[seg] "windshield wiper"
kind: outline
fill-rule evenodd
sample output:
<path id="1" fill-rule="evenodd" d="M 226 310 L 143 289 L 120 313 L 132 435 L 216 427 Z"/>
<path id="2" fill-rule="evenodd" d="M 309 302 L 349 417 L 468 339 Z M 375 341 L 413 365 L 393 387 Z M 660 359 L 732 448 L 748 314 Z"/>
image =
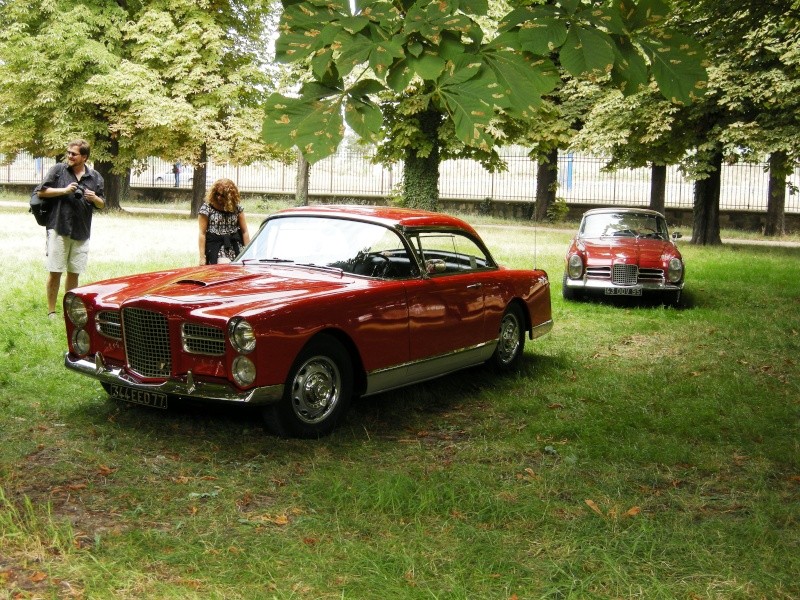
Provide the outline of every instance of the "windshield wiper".
<path id="1" fill-rule="evenodd" d="M 273 258 L 268 258 L 258 259 L 258 262 L 262 262 L 262 263 L 266 262 L 273 263 L 294 263 L 295 261 L 291 259 L 287 259 L 275 257 Z"/>

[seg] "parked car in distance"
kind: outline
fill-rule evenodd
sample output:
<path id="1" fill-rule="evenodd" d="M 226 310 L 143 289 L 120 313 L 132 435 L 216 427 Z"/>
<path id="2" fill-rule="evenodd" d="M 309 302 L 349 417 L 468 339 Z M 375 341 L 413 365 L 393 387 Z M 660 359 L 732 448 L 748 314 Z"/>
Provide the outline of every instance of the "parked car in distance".
<path id="1" fill-rule="evenodd" d="M 315 437 L 329 433 L 344 414 L 353 396 L 367 396 L 417 383 L 485 362 L 500 372 L 518 366 L 527 336 L 534 340 L 552 329 L 550 286 L 546 272 L 536 269 L 508 269 L 497 264 L 475 230 L 462 220 L 439 213 L 384 207 L 346 206 L 313 206 L 283 210 L 268 217 L 245 249 L 233 263 L 176 269 L 122 277 L 81 286 L 64 295 L 68 347 L 65 366 L 99 381 L 112 398 L 165 409 L 174 398 L 261 405 L 268 428 L 280 436 Z"/>
<path id="2" fill-rule="evenodd" d="M 684 282 L 685 271 L 683 258 L 674 241 L 682 236 L 677 232 L 670 237 L 665 217 L 657 211 L 635 208 L 601 208 L 587 211 L 583 216 L 579 228 L 566 254 L 562 291 L 564 299 L 572 300 L 587 294 L 597 294 L 607 296 L 647 296 L 658 295 L 666 304 L 679 305 Z"/>

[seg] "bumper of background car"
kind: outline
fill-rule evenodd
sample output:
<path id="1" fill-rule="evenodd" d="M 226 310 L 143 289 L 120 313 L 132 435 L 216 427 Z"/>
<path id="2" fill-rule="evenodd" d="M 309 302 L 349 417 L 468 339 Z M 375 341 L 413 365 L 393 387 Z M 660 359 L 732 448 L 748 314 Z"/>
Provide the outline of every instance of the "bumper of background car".
<path id="1" fill-rule="evenodd" d="M 577 290 L 604 292 L 606 288 L 624 289 L 639 288 L 644 292 L 658 292 L 679 291 L 683 289 L 684 285 L 683 281 L 676 284 L 653 282 L 645 282 L 631 286 L 614 284 L 609 280 L 591 278 L 589 279 L 572 279 L 566 278 L 565 283 L 566 287 Z"/>
<path id="2" fill-rule="evenodd" d="M 209 401 L 216 401 L 242 403 L 254 405 L 263 405 L 279 401 L 283 395 L 284 385 L 267 386 L 243 391 L 226 384 L 217 384 L 195 381 L 191 373 L 180 379 L 172 379 L 156 384 L 145 383 L 138 381 L 122 371 L 122 369 L 104 364 L 102 356 L 97 354 L 93 360 L 76 358 L 67 353 L 65 357 L 65 367 L 98 380 L 102 384 L 135 390 L 145 393 L 158 394 Z"/>

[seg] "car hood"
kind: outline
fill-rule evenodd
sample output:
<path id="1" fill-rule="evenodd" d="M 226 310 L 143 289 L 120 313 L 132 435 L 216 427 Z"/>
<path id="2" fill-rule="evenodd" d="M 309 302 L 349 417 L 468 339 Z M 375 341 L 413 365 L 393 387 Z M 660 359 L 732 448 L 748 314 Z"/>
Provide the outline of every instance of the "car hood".
<path id="1" fill-rule="evenodd" d="M 356 278 L 346 277 L 338 271 L 290 266 L 226 264 L 197 267 L 129 276 L 96 283 L 74 290 L 82 295 L 93 295 L 99 304 L 114 305 L 143 302 L 203 311 L 214 307 L 227 314 L 238 313 L 252 309 L 262 310 L 282 306 L 292 299 L 305 299 L 338 293 L 357 283 Z"/>
<path id="2" fill-rule="evenodd" d="M 584 247 L 590 262 L 603 263 L 624 262 L 628 263 L 645 264 L 661 263 L 663 255 L 679 255 L 673 243 L 662 240 L 637 238 L 597 238 L 593 239 L 583 239 L 579 241 Z"/>

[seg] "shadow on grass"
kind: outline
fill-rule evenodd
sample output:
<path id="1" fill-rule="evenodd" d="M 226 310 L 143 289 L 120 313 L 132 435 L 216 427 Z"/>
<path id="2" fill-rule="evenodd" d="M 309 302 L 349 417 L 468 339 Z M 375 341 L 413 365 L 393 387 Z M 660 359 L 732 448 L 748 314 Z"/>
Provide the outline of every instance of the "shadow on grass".
<path id="1" fill-rule="evenodd" d="M 510 373 L 498 374 L 487 366 L 478 366 L 404 388 L 354 400 L 348 413 L 332 435 L 339 441 L 346 439 L 361 440 L 373 437 L 390 439 L 403 436 L 440 415 L 452 413 L 480 413 L 487 394 L 512 394 L 520 379 L 542 379 L 567 368 L 563 359 L 526 353 L 518 369 Z M 257 439 L 278 440 L 265 429 L 260 408 L 251 406 L 226 405 L 171 398 L 169 407 L 166 411 L 110 399 L 100 388 L 95 398 L 75 405 L 69 419 L 97 429 L 101 434 L 124 429 L 129 436 L 142 436 L 142 442 L 154 438 L 173 437 L 177 445 L 197 448 L 224 441 L 225 446 L 235 451 L 238 439 L 243 447 Z"/>

